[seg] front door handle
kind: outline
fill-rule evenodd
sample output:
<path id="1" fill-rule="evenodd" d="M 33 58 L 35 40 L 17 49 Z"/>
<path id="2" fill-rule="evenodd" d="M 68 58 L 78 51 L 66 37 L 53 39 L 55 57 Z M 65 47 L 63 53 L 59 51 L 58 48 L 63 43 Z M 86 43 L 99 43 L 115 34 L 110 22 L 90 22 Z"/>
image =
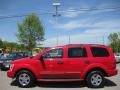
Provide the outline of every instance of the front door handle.
<path id="1" fill-rule="evenodd" d="M 63 62 L 62 61 L 58 61 L 57 64 L 63 64 Z"/>
<path id="2" fill-rule="evenodd" d="M 85 60 L 84 63 L 86 64 L 90 64 L 89 60 Z"/>

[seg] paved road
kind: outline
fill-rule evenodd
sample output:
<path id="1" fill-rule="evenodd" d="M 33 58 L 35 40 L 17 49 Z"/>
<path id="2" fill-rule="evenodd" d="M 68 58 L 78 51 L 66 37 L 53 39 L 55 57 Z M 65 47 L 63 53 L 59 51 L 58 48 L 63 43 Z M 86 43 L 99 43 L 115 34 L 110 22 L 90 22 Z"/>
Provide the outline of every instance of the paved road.
<path id="1" fill-rule="evenodd" d="M 14 82 L 11 82 L 12 80 L 8 78 L 7 79 L 6 72 L 4 71 L 0 71 L 0 90 L 67 90 L 65 89 L 73 90 L 81 90 L 79 89 L 86 90 L 93 90 L 90 88 L 86 87 L 86 85 L 82 82 L 63 82 L 65 83 L 61 82 L 56 82 L 58 83 L 54 82 L 50 82 L 44 83 L 46 82 L 42 83 L 44 82 L 39 82 L 36 86 L 29 88 L 20 88 L 17 86 L 16 86 Z M 112 77 L 108 78 L 106 78 L 106 81 L 105 86 L 106 87 L 102 88 L 96 90 L 114 90 L 112 89 L 116 90 L 120 90 L 120 63 L 116 65 L 118 66 L 117 67 L 119 71 L 117 76 Z"/>

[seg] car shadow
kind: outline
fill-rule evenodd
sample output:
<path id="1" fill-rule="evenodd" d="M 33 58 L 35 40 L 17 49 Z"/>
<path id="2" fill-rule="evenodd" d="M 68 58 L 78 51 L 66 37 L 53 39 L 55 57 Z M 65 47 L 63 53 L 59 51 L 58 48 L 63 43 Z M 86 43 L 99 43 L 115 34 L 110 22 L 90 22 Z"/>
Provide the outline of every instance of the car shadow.
<path id="1" fill-rule="evenodd" d="M 31 88 L 38 87 L 51 88 L 78 88 L 87 87 L 87 86 L 84 81 L 79 81 L 81 82 L 76 81 L 78 82 L 38 82 L 31 87 Z M 105 87 L 113 87 L 118 85 L 112 81 L 108 79 L 105 79 Z M 15 80 L 11 82 L 11 86 L 17 86 L 17 82 Z"/>
<path id="2" fill-rule="evenodd" d="M 18 86 L 17 83 L 17 82 L 18 81 L 14 80 L 9 84 L 12 86 Z"/>
<path id="3" fill-rule="evenodd" d="M 117 86 L 117 84 L 109 79 L 106 79 L 105 77 L 105 86 L 108 87 L 112 87 Z"/>
<path id="4" fill-rule="evenodd" d="M 79 88 L 82 87 L 80 88 L 87 86 L 84 84 L 86 83 L 82 81 L 80 82 L 38 82 L 37 85 L 39 87 L 52 88 Z"/>

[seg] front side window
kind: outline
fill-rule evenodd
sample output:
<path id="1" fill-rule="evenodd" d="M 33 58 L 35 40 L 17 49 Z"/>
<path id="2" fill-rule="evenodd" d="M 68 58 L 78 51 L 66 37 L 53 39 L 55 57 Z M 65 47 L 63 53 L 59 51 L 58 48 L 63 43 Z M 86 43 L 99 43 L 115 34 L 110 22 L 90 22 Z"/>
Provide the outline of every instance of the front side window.
<path id="1" fill-rule="evenodd" d="M 93 57 L 108 57 L 109 55 L 108 51 L 104 48 L 98 47 L 92 47 L 90 48 L 93 55 Z"/>
<path id="2" fill-rule="evenodd" d="M 68 51 L 68 55 L 70 58 L 74 58 L 77 57 L 75 58 L 80 57 L 87 57 L 87 53 L 85 48 L 69 48 Z"/>
<path id="3" fill-rule="evenodd" d="M 63 50 L 61 49 L 54 49 L 49 51 L 43 55 L 43 58 L 62 58 L 63 56 Z"/>

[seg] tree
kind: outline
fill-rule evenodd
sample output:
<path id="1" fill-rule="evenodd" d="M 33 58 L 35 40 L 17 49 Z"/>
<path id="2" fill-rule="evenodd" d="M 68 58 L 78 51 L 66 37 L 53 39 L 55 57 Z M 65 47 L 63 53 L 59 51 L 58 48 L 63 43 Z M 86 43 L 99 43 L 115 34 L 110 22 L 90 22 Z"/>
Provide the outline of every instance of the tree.
<path id="1" fill-rule="evenodd" d="M 118 40 L 118 33 L 111 33 L 108 37 L 109 41 L 113 43 L 113 42 L 117 42 Z"/>
<path id="2" fill-rule="evenodd" d="M 17 48 L 18 44 L 14 42 L 3 41 L 3 48 L 5 52 L 7 48 L 8 49 L 9 49 L 10 52 L 17 51 Z"/>
<path id="3" fill-rule="evenodd" d="M 3 42 L 0 38 L 0 48 L 3 48 Z"/>
<path id="4" fill-rule="evenodd" d="M 25 18 L 21 24 L 18 24 L 18 30 L 17 37 L 21 44 L 25 44 L 23 45 L 27 46 L 28 50 L 31 51 L 32 51 L 32 49 L 36 46 L 37 42 L 41 42 L 44 41 L 44 28 L 42 23 L 39 18 L 39 17 L 34 14 L 30 14 L 32 15 L 29 15 Z"/>
<path id="5" fill-rule="evenodd" d="M 19 51 L 26 51 L 27 50 L 25 46 L 23 45 L 25 44 L 18 44 L 16 50 Z"/>
<path id="6" fill-rule="evenodd" d="M 108 37 L 108 38 L 110 42 L 110 44 L 109 44 L 114 52 L 117 53 L 115 52 L 120 52 L 120 32 L 116 33 L 111 33 Z"/>
<path id="7" fill-rule="evenodd" d="M 22 51 L 26 51 L 26 47 L 22 44 L 19 44 L 15 42 L 2 41 L 3 43 L 3 47 L 2 47 L 4 52 L 6 53 L 7 52 Z M 6 50 L 7 50 L 7 51 L 6 52 Z"/>

